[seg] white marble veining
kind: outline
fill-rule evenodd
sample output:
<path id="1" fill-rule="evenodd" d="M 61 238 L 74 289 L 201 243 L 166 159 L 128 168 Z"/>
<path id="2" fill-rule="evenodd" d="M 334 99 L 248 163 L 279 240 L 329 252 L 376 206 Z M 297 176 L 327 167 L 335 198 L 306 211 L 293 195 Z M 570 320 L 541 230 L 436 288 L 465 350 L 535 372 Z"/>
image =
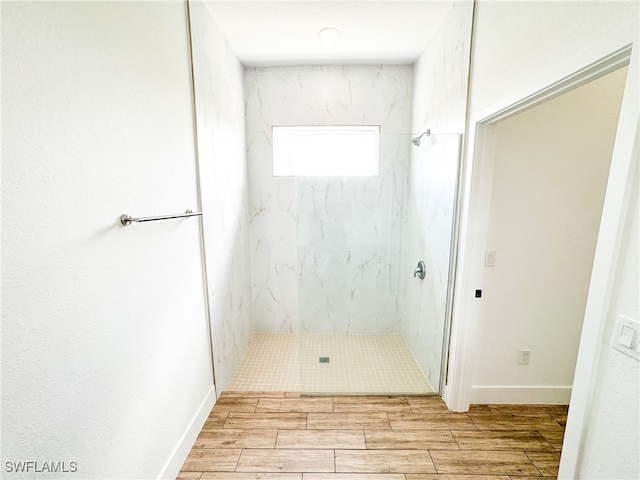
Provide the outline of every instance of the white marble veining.
<path id="1" fill-rule="evenodd" d="M 433 133 L 431 137 L 423 136 L 420 148 L 412 145 L 407 202 L 404 212 L 402 273 L 412 271 L 419 260 L 425 260 L 427 275 L 423 281 L 416 280 L 411 276 L 403 275 L 401 289 L 401 329 L 418 363 L 432 385 L 437 386 L 440 375 L 448 289 L 454 200 L 459 156 L 459 135 L 439 135 L 439 133 L 464 133 L 472 12 L 472 2 L 455 3 L 446 20 L 414 66 L 412 131 L 418 134 L 430 128 Z"/>
<path id="2" fill-rule="evenodd" d="M 248 185 L 245 155 L 244 112 L 242 68 L 230 49 L 203 2 L 190 0 L 190 9 L 197 126 L 200 187 L 202 203 L 210 317 L 212 330 L 216 384 L 218 394 L 225 389 L 239 363 L 253 331 L 250 316 L 251 304 L 247 191 Z"/>
<path id="3" fill-rule="evenodd" d="M 245 69 L 247 152 L 250 189 L 249 198 L 252 274 L 252 317 L 256 331 L 271 332 L 360 333 L 390 333 L 399 331 L 398 298 L 400 281 L 401 229 L 403 201 L 407 184 L 412 67 L 408 66 L 324 66 L 255 68 Z M 375 177 L 272 177 L 271 127 L 275 125 L 326 125 L 380 125 L 380 175 Z"/>

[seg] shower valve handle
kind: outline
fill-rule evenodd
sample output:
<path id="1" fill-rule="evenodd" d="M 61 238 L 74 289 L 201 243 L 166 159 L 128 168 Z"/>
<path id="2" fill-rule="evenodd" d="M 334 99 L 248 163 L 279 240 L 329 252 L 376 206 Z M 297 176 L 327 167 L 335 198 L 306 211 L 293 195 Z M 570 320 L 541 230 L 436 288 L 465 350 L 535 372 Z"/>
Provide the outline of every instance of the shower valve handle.
<path id="1" fill-rule="evenodd" d="M 426 267 L 424 261 L 422 261 L 422 260 L 418 262 L 416 269 L 415 269 L 413 274 L 414 278 L 417 277 L 421 280 L 425 278 L 426 274 Z"/>

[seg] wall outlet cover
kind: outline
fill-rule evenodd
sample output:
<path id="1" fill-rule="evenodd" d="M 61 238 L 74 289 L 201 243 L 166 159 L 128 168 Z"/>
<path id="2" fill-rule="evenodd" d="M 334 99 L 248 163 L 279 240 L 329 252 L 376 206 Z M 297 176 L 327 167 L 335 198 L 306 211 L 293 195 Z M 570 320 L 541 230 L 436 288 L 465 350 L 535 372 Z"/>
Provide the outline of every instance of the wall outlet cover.
<path id="1" fill-rule="evenodd" d="M 632 319 L 623 315 L 617 315 L 611 342 L 613 348 L 637 360 L 640 360 L 640 321 Z"/>
<path id="2" fill-rule="evenodd" d="M 528 365 L 530 360 L 531 351 L 529 350 L 523 349 L 518 352 L 517 364 L 521 365 Z"/>

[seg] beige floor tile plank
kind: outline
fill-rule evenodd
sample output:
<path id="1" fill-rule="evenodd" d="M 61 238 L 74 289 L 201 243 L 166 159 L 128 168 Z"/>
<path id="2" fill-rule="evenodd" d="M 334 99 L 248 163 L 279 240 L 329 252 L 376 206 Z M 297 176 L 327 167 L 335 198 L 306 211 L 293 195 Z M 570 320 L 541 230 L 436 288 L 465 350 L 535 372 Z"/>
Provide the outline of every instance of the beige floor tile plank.
<path id="1" fill-rule="evenodd" d="M 411 407 L 412 413 L 428 414 L 429 413 L 449 413 L 449 410 L 444 402 L 441 398 L 437 397 L 409 397 L 408 401 Z"/>
<path id="2" fill-rule="evenodd" d="M 224 425 L 224 428 L 241 429 L 305 429 L 307 422 L 307 414 L 303 413 L 240 413 L 230 412 Z"/>
<path id="3" fill-rule="evenodd" d="M 193 448 L 275 448 L 278 430 L 242 429 L 217 429 L 215 430 L 206 430 L 202 431 L 194 443 Z"/>
<path id="4" fill-rule="evenodd" d="M 549 431 L 545 430 L 540 430 L 540 434 L 548 441 L 555 450 L 561 450 L 564 437 L 564 430 L 553 430 Z"/>
<path id="5" fill-rule="evenodd" d="M 351 474 L 329 473 L 320 474 L 314 473 L 305 473 L 303 476 L 303 480 L 405 480 L 405 475 L 401 474 Z"/>
<path id="6" fill-rule="evenodd" d="M 552 419 L 556 421 L 559 424 L 564 427 L 566 427 L 567 418 L 567 414 L 566 413 L 562 414 L 551 413 L 550 416 L 551 414 Z"/>
<path id="7" fill-rule="evenodd" d="M 202 475 L 202 472 L 187 472 L 181 471 L 176 478 L 176 480 L 200 480 Z"/>
<path id="8" fill-rule="evenodd" d="M 408 399 L 404 397 L 366 396 L 338 397 L 333 397 L 333 413 L 354 413 L 377 412 L 403 412 L 410 413 L 411 410 Z"/>
<path id="9" fill-rule="evenodd" d="M 210 414 L 205 423 L 202 430 L 207 429 L 222 428 L 227 420 L 228 415 L 228 411 L 221 412 L 213 410 Z"/>
<path id="10" fill-rule="evenodd" d="M 488 408 L 494 413 L 526 413 L 533 414 L 540 413 L 564 415 L 568 412 L 568 405 L 544 404 L 487 404 Z"/>
<path id="11" fill-rule="evenodd" d="M 468 414 L 469 413 L 473 413 L 477 414 L 484 413 L 494 413 L 489 407 L 488 405 L 480 404 L 471 404 L 469 408 Z"/>
<path id="12" fill-rule="evenodd" d="M 547 452 L 535 452 L 525 451 L 526 454 L 543 476 L 557 476 L 559 467 L 560 457 L 560 452 L 555 452 L 551 453 Z"/>
<path id="13" fill-rule="evenodd" d="M 302 480 L 302 473 L 217 473 L 205 472 L 200 480 Z"/>
<path id="14" fill-rule="evenodd" d="M 459 450 L 458 446 L 451 432 L 447 430 L 365 430 L 366 445 L 368 449 L 396 449 L 407 450 L 411 449 L 426 450 L 437 450 L 442 449 Z"/>
<path id="15" fill-rule="evenodd" d="M 301 450 L 279 449 L 274 450 L 260 449 L 248 449 L 243 451 L 238 463 L 237 472 L 244 472 L 330 472 L 334 471 L 334 450 Z"/>
<path id="16" fill-rule="evenodd" d="M 521 451 L 434 451 L 430 451 L 432 458 L 438 473 L 445 474 L 454 474 L 461 475 L 470 474 L 477 475 L 481 474 L 496 475 L 537 475 L 538 471 L 529 458 Z"/>
<path id="17" fill-rule="evenodd" d="M 412 413 L 411 407 L 407 404 L 406 405 L 386 406 L 373 403 L 364 403 L 360 405 L 354 404 L 344 404 L 334 405 L 333 409 L 334 413 L 354 413 L 377 412 L 399 412 Z"/>
<path id="18" fill-rule="evenodd" d="M 280 430 L 277 437 L 276 448 L 301 449 L 367 449 L 363 430 Z"/>
<path id="19" fill-rule="evenodd" d="M 222 411 L 235 412 L 254 412 L 259 398 L 257 397 L 221 397 L 215 403 L 213 411 L 224 412 Z"/>
<path id="20" fill-rule="evenodd" d="M 547 414 L 471 414 L 470 417 L 479 430 L 562 430 L 563 428 Z"/>
<path id="21" fill-rule="evenodd" d="M 307 429 L 330 429 L 334 430 L 347 429 L 386 429 L 390 428 L 389 421 L 387 414 L 383 412 L 371 412 L 367 413 L 332 413 L 328 414 L 320 413 L 309 413 L 307 419 Z"/>
<path id="22" fill-rule="evenodd" d="M 362 404 L 342 404 L 334 405 L 333 410 L 334 413 L 350 413 L 385 412 L 398 412 L 413 413 L 408 403 L 406 405 L 386 406 L 373 403 L 364 403 Z"/>
<path id="23" fill-rule="evenodd" d="M 544 437 L 538 431 L 457 431 L 452 432 L 461 450 L 520 450 L 543 451 L 553 451 L 554 449 Z"/>
<path id="24" fill-rule="evenodd" d="M 433 404 L 431 405 L 426 404 L 422 405 L 411 405 L 411 413 L 420 414 L 445 413 L 451 413 L 448 408 L 444 405 Z"/>
<path id="25" fill-rule="evenodd" d="M 235 471 L 242 449 L 192 449 L 183 466 L 181 471 L 197 471 L 202 472 L 207 471 L 230 472 Z"/>
<path id="26" fill-rule="evenodd" d="M 391 407 L 399 405 L 403 406 L 408 404 L 409 397 L 405 396 L 373 395 L 334 395 L 333 398 L 334 403 L 343 404 L 358 404 L 363 403 L 383 405 L 391 406 Z"/>
<path id="27" fill-rule="evenodd" d="M 442 429 L 446 430 L 457 429 L 461 430 L 465 429 L 476 430 L 476 427 L 467 414 L 453 413 L 415 414 L 404 414 L 388 413 L 389 419 L 392 429 L 409 429 L 432 430 Z"/>
<path id="28" fill-rule="evenodd" d="M 337 473 L 436 473 L 429 451 L 423 450 L 335 450 L 335 467 Z"/>
<path id="29" fill-rule="evenodd" d="M 298 412 L 302 413 L 311 412 L 316 412 L 331 413 L 333 409 L 333 405 L 331 397 L 301 397 L 299 398 L 260 398 L 255 411 L 258 413 L 271 412 Z"/>
<path id="30" fill-rule="evenodd" d="M 508 476 L 509 480 L 557 480 L 556 477 L 552 477 L 532 476 Z"/>
<path id="31" fill-rule="evenodd" d="M 410 404 L 418 404 L 416 405 L 425 404 L 439 404 L 446 405 L 440 396 L 434 395 L 425 395 L 423 396 L 407 396 L 407 399 Z"/>
<path id="32" fill-rule="evenodd" d="M 228 390 L 221 393 L 220 398 L 225 397 L 259 397 L 280 398 L 284 398 L 286 392 L 282 391 L 234 391 Z"/>
<path id="33" fill-rule="evenodd" d="M 511 480 L 509 476 L 503 475 L 458 475 L 436 474 L 406 474 L 406 480 Z M 543 480 L 539 476 L 537 480 Z"/>

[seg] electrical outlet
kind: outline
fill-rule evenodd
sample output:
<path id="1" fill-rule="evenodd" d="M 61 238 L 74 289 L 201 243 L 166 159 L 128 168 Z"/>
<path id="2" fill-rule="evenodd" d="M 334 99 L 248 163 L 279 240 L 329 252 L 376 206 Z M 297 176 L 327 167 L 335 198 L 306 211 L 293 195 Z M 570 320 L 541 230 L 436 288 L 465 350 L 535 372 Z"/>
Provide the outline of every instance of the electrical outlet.
<path id="1" fill-rule="evenodd" d="M 517 363 L 520 365 L 528 365 L 530 360 L 531 351 L 524 349 L 519 351 L 518 356 Z"/>

